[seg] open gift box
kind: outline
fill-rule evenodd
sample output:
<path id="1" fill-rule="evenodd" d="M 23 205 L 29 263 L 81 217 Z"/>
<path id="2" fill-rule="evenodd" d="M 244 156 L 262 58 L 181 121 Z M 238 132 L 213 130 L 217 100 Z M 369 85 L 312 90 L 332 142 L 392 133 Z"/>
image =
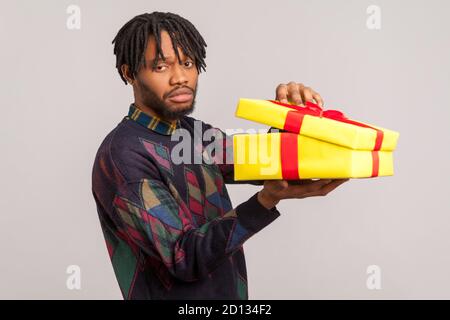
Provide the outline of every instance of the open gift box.
<path id="1" fill-rule="evenodd" d="M 279 132 L 275 133 L 245 134 L 237 134 L 233 136 L 234 177 L 235 181 L 244 180 L 260 180 L 283 179 L 290 180 L 324 178 L 363 178 L 393 175 L 393 153 L 388 151 L 353 150 L 339 145 L 326 142 L 305 136 L 286 132 Z"/>

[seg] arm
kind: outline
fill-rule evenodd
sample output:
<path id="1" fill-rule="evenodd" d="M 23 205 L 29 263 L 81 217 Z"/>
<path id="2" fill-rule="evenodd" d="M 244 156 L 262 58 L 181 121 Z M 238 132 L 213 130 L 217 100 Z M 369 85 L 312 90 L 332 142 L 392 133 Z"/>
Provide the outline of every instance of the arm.
<path id="1" fill-rule="evenodd" d="M 269 224 L 281 214 L 275 208 L 267 209 L 258 201 L 257 192 L 247 201 L 239 205 L 225 214 L 210 221 L 197 228 L 192 225 L 190 221 L 191 212 L 185 204 L 163 182 L 155 178 L 144 178 L 140 181 L 125 183 L 119 187 L 114 200 L 115 214 L 114 218 L 120 232 L 130 239 L 133 244 L 142 249 L 145 253 L 156 257 L 161 260 L 173 276 L 184 281 L 194 281 L 204 277 L 218 266 L 229 256 L 239 249 L 248 238 Z"/>

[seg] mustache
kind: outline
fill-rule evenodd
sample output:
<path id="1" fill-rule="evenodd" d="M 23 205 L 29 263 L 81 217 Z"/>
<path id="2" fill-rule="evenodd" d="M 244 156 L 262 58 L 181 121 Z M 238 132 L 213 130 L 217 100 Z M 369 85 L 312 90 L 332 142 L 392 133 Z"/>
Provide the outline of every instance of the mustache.
<path id="1" fill-rule="evenodd" d="M 184 87 L 179 87 L 175 88 L 165 95 L 165 99 L 166 98 L 172 94 L 174 92 L 180 89 L 186 89 L 190 90 L 193 95 L 195 92 L 195 90 L 187 86 L 182 86 Z"/>

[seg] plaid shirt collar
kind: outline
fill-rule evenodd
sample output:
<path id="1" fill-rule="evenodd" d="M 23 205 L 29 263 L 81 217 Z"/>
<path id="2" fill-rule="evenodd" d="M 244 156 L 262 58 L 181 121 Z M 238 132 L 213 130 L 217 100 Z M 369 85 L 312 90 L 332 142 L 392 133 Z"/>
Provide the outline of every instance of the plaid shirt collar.
<path id="1" fill-rule="evenodd" d="M 158 133 L 165 135 L 171 135 L 180 125 L 180 120 L 177 120 L 175 124 L 171 124 L 170 122 L 165 121 L 158 117 L 150 115 L 139 109 L 132 103 L 129 108 L 128 117 L 133 120 L 145 127 Z"/>

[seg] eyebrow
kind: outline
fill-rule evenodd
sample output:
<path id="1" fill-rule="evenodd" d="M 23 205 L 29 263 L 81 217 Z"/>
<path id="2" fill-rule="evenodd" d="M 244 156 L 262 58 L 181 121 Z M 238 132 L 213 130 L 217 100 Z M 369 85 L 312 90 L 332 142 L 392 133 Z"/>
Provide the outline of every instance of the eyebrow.
<path id="1" fill-rule="evenodd" d="M 159 62 L 160 61 L 164 61 L 161 57 L 157 57 L 159 58 L 152 59 L 148 61 L 151 66 L 153 64 L 155 60 Z M 175 60 L 175 57 L 171 56 L 165 56 L 166 60 L 167 61 L 171 62 Z M 187 56 L 185 56 L 184 60 L 188 59 L 193 60 Z M 183 60 L 182 58 L 181 60 Z"/>

